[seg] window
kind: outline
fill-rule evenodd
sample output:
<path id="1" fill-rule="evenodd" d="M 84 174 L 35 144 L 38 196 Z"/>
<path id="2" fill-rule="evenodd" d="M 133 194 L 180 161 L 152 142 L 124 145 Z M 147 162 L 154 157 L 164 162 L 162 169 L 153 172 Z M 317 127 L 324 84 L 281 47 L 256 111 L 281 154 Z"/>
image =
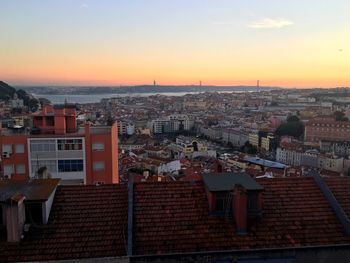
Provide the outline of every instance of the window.
<path id="1" fill-rule="evenodd" d="M 43 218 L 42 211 L 43 211 L 42 207 L 42 203 L 26 203 L 25 208 L 26 217 L 25 215 L 26 221 L 26 223 L 31 223 L 42 224 L 43 222 Z"/>
<path id="2" fill-rule="evenodd" d="M 35 161 L 31 161 L 32 172 L 36 174 L 41 167 L 45 167 L 47 168 L 49 172 L 57 172 L 57 161 L 55 160 L 39 160 Z"/>
<path id="3" fill-rule="evenodd" d="M 56 145 L 55 140 L 34 140 L 30 142 L 30 151 L 33 152 L 47 152 L 56 151 Z"/>
<path id="4" fill-rule="evenodd" d="M 16 167 L 16 173 L 19 174 L 25 174 L 25 165 L 23 164 L 17 164 Z"/>
<path id="5" fill-rule="evenodd" d="M 252 192 L 248 194 L 248 210 L 253 210 L 253 211 L 258 209 L 258 193 Z"/>
<path id="6" fill-rule="evenodd" d="M 61 139 L 57 141 L 58 150 L 82 150 L 82 139 Z"/>
<path id="7" fill-rule="evenodd" d="M 10 144 L 3 144 L 2 151 L 2 153 L 6 153 L 11 154 L 12 152 L 12 145 Z"/>
<path id="8" fill-rule="evenodd" d="M 95 151 L 104 151 L 104 144 L 102 143 L 93 143 L 92 146 L 92 150 Z"/>
<path id="9" fill-rule="evenodd" d="M 61 172 L 79 172 L 84 170 L 83 167 L 83 160 L 58 160 L 58 171 Z"/>
<path id="10" fill-rule="evenodd" d="M 24 145 L 22 144 L 16 144 L 15 147 L 15 152 L 18 153 L 24 153 Z"/>
<path id="11" fill-rule="evenodd" d="M 105 170 L 105 163 L 103 162 L 93 162 L 93 170 L 96 171 L 100 171 Z"/>
<path id="12" fill-rule="evenodd" d="M 14 171 L 13 166 L 12 164 L 8 164 L 3 166 L 4 170 L 4 174 L 5 176 L 9 176 L 10 177 L 13 173 Z"/>
<path id="13" fill-rule="evenodd" d="M 227 207 L 227 203 L 230 202 L 230 196 L 230 192 L 217 192 L 215 196 L 216 198 L 216 203 L 215 210 L 218 211 L 225 211 Z M 230 203 L 228 209 L 231 209 L 231 203 Z"/>

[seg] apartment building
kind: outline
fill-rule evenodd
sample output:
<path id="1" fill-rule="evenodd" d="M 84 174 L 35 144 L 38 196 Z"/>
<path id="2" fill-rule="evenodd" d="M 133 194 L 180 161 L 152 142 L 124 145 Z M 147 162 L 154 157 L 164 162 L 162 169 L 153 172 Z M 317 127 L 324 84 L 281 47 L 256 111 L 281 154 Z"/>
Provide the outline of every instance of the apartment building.
<path id="1" fill-rule="evenodd" d="M 305 126 L 305 142 L 318 142 L 323 140 L 328 141 L 350 141 L 350 121 L 336 121 L 332 118 L 320 118 L 320 117 L 309 121 Z"/>
<path id="2" fill-rule="evenodd" d="M 88 122 L 82 127 L 77 127 L 75 107 L 70 105 L 58 106 L 45 105 L 40 113 L 32 114 L 34 127 L 30 130 L 23 129 L 19 131 L 11 129 L 2 129 L 0 134 L 1 168 L 0 177 L 7 179 L 12 179 L 17 180 L 33 178 L 57 178 L 61 179 L 63 183 L 72 184 L 92 184 L 115 183 L 119 183 L 118 166 L 118 135 L 117 124 L 110 126 L 93 126 Z"/>

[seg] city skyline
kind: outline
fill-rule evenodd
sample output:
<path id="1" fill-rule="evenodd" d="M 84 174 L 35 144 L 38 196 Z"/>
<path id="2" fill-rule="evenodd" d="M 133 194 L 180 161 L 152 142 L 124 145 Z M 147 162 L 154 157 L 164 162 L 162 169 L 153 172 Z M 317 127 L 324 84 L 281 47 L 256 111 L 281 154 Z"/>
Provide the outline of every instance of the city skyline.
<path id="1" fill-rule="evenodd" d="M 3 40 L 0 44 L 0 73 L 2 79 L 15 85 L 132 85 L 152 84 L 155 79 L 159 85 L 179 85 L 198 84 L 200 80 L 205 85 L 256 85 L 256 80 L 260 78 L 262 86 L 302 87 L 327 87 L 350 86 L 350 78 L 347 73 L 350 68 L 350 38 L 347 33 L 350 29 L 350 19 L 347 15 L 350 3 L 344 0 L 335 2 L 325 1 L 266 1 L 262 4 L 255 0 L 241 2 L 225 1 L 161 1 L 157 0 L 128 2 L 118 1 L 89 1 L 38 1 L 34 2 L 12 1 L 1 1 L 0 8 L 4 11 L 1 19 L 0 30 Z"/>

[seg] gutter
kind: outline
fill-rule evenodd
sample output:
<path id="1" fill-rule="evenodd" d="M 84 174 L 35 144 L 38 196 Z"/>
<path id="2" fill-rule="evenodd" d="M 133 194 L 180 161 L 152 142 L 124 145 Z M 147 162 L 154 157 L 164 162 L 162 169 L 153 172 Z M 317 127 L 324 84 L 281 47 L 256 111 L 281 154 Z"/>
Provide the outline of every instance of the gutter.
<path id="1" fill-rule="evenodd" d="M 281 252 L 286 251 L 286 252 L 294 250 L 305 250 L 328 249 L 337 249 L 335 248 L 344 249 L 350 249 L 350 243 L 348 244 L 323 245 L 315 246 L 295 247 L 273 248 L 250 249 L 238 250 L 240 249 L 232 250 L 217 250 L 211 251 L 191 252 L 187 252 L 183 253 L 179 252 L 174 253 L 156 254 L 134 255 L 130 256 L 131 259 L 144 258 L 150 258 L 155 257 L 159 258 L 163 257 L 182 256 L 182 257 L 187 256 L 199 256 L 203 255 L 204 256 L 210 254 L 237 254 L 241 253 L 245 254 L 249 253 L 270 252 Z"/>

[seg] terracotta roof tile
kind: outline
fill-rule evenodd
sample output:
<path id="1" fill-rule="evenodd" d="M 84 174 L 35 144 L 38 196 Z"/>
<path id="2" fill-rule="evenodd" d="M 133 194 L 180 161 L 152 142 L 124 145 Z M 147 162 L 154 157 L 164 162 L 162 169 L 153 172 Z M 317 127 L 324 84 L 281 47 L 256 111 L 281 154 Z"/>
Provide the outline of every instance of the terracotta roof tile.
<path id="1" fill-rule="evenodd" d="M 100 186 L 69 186 L 59 187 L 56 193 L 48 224 L 39 228 L 32 227 L 26 239 L 17 244 L 13 244 L 4 242 L 0 242 L 0 262 L 13 261 L 32 261 L 60 259 L 87 258 L 96 257 L 121 256 L 126 254 L 126 249 L 125 244 L 127 237 L 127 190 L 126 186 L 118 185 L 104 185 Z"/>
<path id="2" fill-rule="evenodd" d="M 135 183 L 134 202 L 133 248 L 136 255 L 220 250 L 280 248 L 325 245 L 350 244 L 350 237 L 344 235 L 341 225 L 321 192 L 311 177 L 294 177 L 290 178 L 257 179 L 258 183 L 264 186 L 264 209 L 262 218 L 251 225 L 248 234 L 244 236 L 237 235 L 233 220 L 208 214 L 208 203 L 203 182 L 163 182 Z M 27 238 L 18 244 L 0 243 L 0 262 L 13 261 L 30 261 L 117 256 L 126 255 L 127 225 L 127 187 L 123 185 L 103 185 L 101 186 L 62 186 L 57 190 L 48 225 L 38 229 L 32 228 Z M 350 178 L 325 178 L 327 183 L 348 215 L 350 214 Z"/>
<path id="3" fill-rule="evenodd" d="M 150 254 L 238 249 L 276 248 L 350 243 L 350 237 L 344 236 L 341 225 L 312 178 L 276 178 L 272 179 L 261 179 L 257 181 L 265 187 L 264 198 L 264 213 L 262 219 L 252 226 L 247 236 L 237 236 L 234 222 L 217 216 L 208 215 L 208 205 L 204 188 L 203 182 L 182 182 L 135 184 L 135 203 L 134 250 L 136 254 Z"/>

